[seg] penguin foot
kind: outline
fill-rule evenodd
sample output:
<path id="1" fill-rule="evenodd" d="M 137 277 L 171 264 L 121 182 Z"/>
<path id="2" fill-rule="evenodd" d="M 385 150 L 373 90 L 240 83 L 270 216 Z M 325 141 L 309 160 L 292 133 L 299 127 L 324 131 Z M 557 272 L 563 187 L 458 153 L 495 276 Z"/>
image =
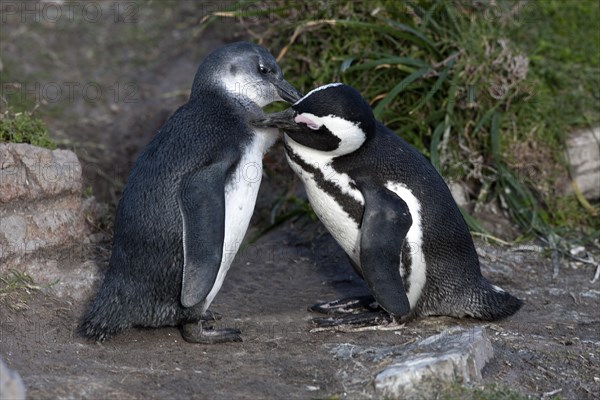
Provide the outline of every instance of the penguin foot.
<path id="1" fill-rule="evenodd" d="M 242 342 L 241 332 L 239 330 L 230 328 L 216 329 L 204 327 L 200 321 L 196 323 L 190 323 L 183 325 L 182 333 L 183 339 L 190 343 L 211 344 L 225 343 L 232 342 Z"/>
<path id="2" fill-rule="evenodd" d="M 219 313 L 209 310 L 208 310 L 204 312 L 201 317 L 201 321 L 218 321 L 222 319 L 222 315 Z"/>
<path id="3" fill-rule="evenodd" d="M 367 312 L 351 314 L 340 314 L 328 317 L 321 317 L 312 319 L 313 324 L 316 325 L 317 330 L 330 329 L 335 327 L 352 325 L 350 326 L 373 326 L 390 324 L 393 320 L 392 316 L 386 312 L 382 311 L 370 311 L 372 312 Z"/>
<path id="4" fill-rule="evenodd" d="M 318 303 L 308 308 L 309 311 L 325 314 L 355 314 L 375 311 L 380 309 L 373 296 L 369 295 L 361 296 L 343 298 L 328 302 Z"/>

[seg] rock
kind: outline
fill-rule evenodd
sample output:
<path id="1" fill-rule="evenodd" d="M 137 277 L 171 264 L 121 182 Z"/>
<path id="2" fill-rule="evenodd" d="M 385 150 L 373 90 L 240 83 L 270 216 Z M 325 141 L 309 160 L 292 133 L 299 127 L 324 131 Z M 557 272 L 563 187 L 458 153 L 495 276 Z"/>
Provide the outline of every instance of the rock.
<path id="1" fill-rule="evenodd" d="M 80 195 L 82 186 L 82 168 L 77 157 L 73 152 L 65 150 L 49 150 L 26 144 L 0 143 L 0 150 L 0 201 L 0 205 L 16 200 L 29 201 L 37 200 L 62 194 Z"/>
<path id="2" fill-rule="evenodd" d="M 588 199 L 600 199 L 600 126 L 595 128 L 582 130 L 569 135 L 567 142 L 567 154 L 573 175 L 572 177 L 582 194 Z M 573 192 L 571 185 L 568 185 L 567 192 Z"/>
<path id="3" fill-rule="evenodd" d="M 68 268 L 73 265 L 80 266 L 88 232 L 85 216 L 94 207 L 93 200 L 82 201 L 82 168 L 75 154 L 66 150 L 49 150 L 25 144 L 1 143 L 0 148 L 0 276 L 5 275 L 11 268 L 29 274 L 38 285 L 55 284 L 59 294 L 71 294 L 70 289 L 78 290 L 95 279 L 96 267 L 80 276 L 74 274 Z"/>
<path id="4" fill-rule="evenodd" d="M 3 399 L 18 400 L 25 399 L 25 388 L 21 379 L 18 373 L 9 369 L 4 363 L 0 357 L 0 398 Z"/>
<path id="5" fill-rule="evenodd" d="M 45 268 L 33 274 L 40 279 L 49 282 L 54 279 L 56 283 L 52 284 L 49 289 L 54 296 L 61 297 L 70 297 L 77 301 L 83 302 L 95 293 L 94 287 L 101 281 L 103 273 L 99 265 L 94 261 L 89 260 L 83 263 L 65 270 L 58 268 L 55 262 L 49 265 L 54 268 Z"/>
<path id="6" fill-rule="evenodd" d="M 460 328 L 453 330 L 447 330 L 437 335 L 431 336 L 418 342 L 411 350 L 376 375 L 374 382 L 376 392 L 380 397 L 399 399 L 434 398 L 450 384 L 454 382 L 467 383 L 481 380 L 481 371 L 486 363 L 493 355 L 492 345 L 485 333 L 485 329 L 481 327 L 475 327 L 471 329 Z"/>
<path id="7" fill-rule="evenodd" d="M 448 182 L 448 186 L 453 197 L 455 202 L 464 209 L 467 209 L 469 205 L 468 193 L 466 188 L 464 184 L 457 182 Z"/>
<path id="8" fill-rule="evenodd" d="M 471 215 L 477 219 L 482 226 L 494 236 L 504 240 L 511 241 L 518 237 L 520 233 L 515 224 L 510 219 L 506 211 L 501 208 L 500 205 L 495 202 L 490 202 L 476 206 Z"/>

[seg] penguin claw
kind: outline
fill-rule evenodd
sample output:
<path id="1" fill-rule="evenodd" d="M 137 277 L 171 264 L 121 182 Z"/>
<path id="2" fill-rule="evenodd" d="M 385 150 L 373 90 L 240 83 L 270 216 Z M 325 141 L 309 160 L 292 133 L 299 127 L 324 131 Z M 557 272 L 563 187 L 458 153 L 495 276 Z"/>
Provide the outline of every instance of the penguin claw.
<path id="1" fill-rule="evenodd" d="M 380 309 L 372 295 L 366 295 L 364 296 L 360 296 L 344 298 L 328 302 L 318 303 L 309 307 L 308 310 L 312 312 L 316 312 L 324 314 L 356 314 L 375 311 Z"/>
<path id="2" fill-rule="evenodd" d="M 371 326 L 388 324 L 393 321 L 393 317 L 384 311 L 374 311 L 369 312 L 341 315 L 337 315 L 329 317 L 321 317 L 312 319 L 313 324 L 318 328 L 322 329 L 348 325 L 355 326 Z"/>
<path id="3" fill-rule="evenodd" d="M 228 328 L 216 329 L 203 327 L 201 322 L 198 323 L 191 323 L 183 325 L 182 333 L 183 339 L 190 343 L 211 344 L 225 343 L 234 342 L 242 342 L 241 332 L 237 329 Z"/>

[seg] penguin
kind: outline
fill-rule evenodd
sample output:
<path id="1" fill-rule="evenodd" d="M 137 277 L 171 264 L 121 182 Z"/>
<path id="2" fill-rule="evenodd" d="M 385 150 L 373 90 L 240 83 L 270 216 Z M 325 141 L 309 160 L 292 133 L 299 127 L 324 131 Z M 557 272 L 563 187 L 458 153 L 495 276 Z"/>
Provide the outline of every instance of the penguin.
<path id="1" fill-rule="evenodd" d="M 445 182 L 429 161 L 414 148 L 375 119 L 370 106 L 355 88 L 339 83 L 332 83 L 314 89 L 286 110 L 251 122 L 254 126 L 279 128 L 283 130 L 286 155 L 290 166 L 303 183 L 313 210 L 350 259 L 350 263 L 367 284 L 372 296 L 334 301 L 313 306 L 310 310 L 328 313 L 350 313 L 354 307 L 373 311 L 373 297 L 386 314 L 399 322 L 421 316 L 444 315 L 456 317 L 470 317 L 490 321 L 505 318 L 518 311 L 523 303 L 503 289 L 490 283 L 481 273 L 479 261 L 470 232 Z M 353 319 L 339 318 L 338 323 L 362 322 L 368 320 L 360 317 Z M 317 321 L 331 323 L 328 318 Z"/>
<path id="2" fill-rule="evenodd" d="M 284 79 L 280 68 L 271 54 L 262 46 L 238 41 L 224 46 L 209 54 L 198 67 L 188 102 L 175 111 L 141 153 L 132 168 L 116 211 L 112 252 L 103 284 L 81 320 L 79 330 L 85 337 L 101 341 L 131 327 L 183 326 L 183 338 L 189 342 L 216 343 L 241 340 L 240 332 L 234 329 L 210 329 L 202 325 L 211 314 L 208 309 L 218 292 L 246 232 L 254 207 L 262 176 L 262 156 L 277 138 L 278 130 L 271 128 L 254 128 L 248 125 L 249 120 L 263 114 L 262 107 L 274 101 L 295 102 L 302 95 Z"/>

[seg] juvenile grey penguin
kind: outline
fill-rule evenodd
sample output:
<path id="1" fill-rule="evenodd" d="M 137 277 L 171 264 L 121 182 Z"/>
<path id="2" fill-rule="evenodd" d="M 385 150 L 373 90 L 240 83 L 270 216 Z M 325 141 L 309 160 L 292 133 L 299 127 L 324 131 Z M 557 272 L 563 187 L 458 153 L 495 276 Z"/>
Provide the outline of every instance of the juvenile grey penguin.
<path id="1" fill-rule="evenodd" d="M 131 172 L 116 212 L 112 253 L 108 270 L 100 290 L 81 321 L 79 330 L 85 337 L 101 340 L 131 327 L 183 326 L 183 337 L 190 342 L 210 343 L 241 340 L 238 331 L 231 329 L 210 330 L 202 326 L 202 319 L 219 290 L 247 229 L 254 207 L 262 176 L 262 156 L 277 138 L 277 129 L 249 127 L 248 120 L 262 114 L 262 107 L 274 101 L 294 102 L 302 96 L 284 79 L 281 70 L 272 55 L 265 48 L 249 43 L 239 42 L 224 46 L 209 54 L 200 65 L 195 76 L 189 101 L 173 114 L 139 156 Z"/>
<path id="2" fill-rule="evenodd" d="M 522 302 L 481 276 L 479 260 L 468 228 L 446 184 L 430 163 L 415 149 L 375 119 L 369 105 L 354 88 L 335 82 L 313 90 L 286 110 L 253 122 L 257 126 L 271 126 L 283 129 L 288 163 L 303 182 L 313 210 L 348 256 L 357 273 L 365 280 L 379 306 L 398 319 L 407 319 L 415 316 L 444 315 L 459 317 L 467 316 L 485 320 L 496 320 L 512 315 L 521 307 Z M 365 305 L 365 298 L 325 303 L 312 308 L 318 312 L 343 311 L 355 304 Z M 340 319 L 341 324 L 351 319 Z"/>

